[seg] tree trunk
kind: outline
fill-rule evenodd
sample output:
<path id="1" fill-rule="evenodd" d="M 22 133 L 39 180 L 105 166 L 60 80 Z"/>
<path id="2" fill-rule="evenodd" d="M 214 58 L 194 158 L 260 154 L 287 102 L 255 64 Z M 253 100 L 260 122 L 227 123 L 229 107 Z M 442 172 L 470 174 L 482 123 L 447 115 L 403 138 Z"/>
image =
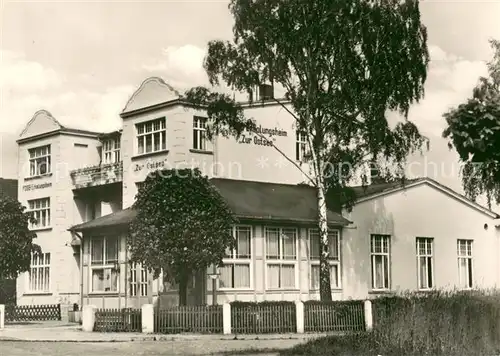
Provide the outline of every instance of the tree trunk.
<path id="1" fill-rule="evenodd" d="M 320 247 L 320 299 L 323 301 L 332 301 L 329 258 L 329 249 L 327 217 L 327 210 L 325 194 L 325 185 L 323 177 L 317 177 L 318 185 L 318 215 L 319 225 Z"/>
<path id="2" fill-rule="evenodd" d="M 180 281 L 179 284 L 179 305 L 182 306 L 186 306 L 187 304 L 187 296 L 188 282 L 188 278 L 187 276 L 183 276 Z"/>

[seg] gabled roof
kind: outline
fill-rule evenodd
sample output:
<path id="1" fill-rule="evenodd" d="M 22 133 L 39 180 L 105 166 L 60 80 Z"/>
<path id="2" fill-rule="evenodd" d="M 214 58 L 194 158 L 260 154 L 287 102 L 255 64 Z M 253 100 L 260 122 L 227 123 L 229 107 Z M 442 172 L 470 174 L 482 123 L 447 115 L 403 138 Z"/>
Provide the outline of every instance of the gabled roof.
<path id="1" fill-rule="evenodd" d="M 59 121 L 47 110 L 38 110 L 33 116 L 23 129 L 17 142 L 19 143 L 28 141 L 40 137 L 62 133 L 78 135 L 93 136 L 97 137 L 99 134 L 98 132 L 66 126 Z"/>
<path id="2" fill-rule="evenodd" d="M 424 180 L 426 178 L 418 178 L 414 179 L 408 179 L 404 181 L 404 183 L 400 181 L 387 183 L 380 183 L 363 186 L 358 186 L 352 187 L 355 193 L 358 200 L 385 192 L 389 192 L 397 189 L 405 187 L 413 183 L 419 182 Z"/>
<path id="3" fill-rule="evenodd" d="M 165 82 L 162 78 L 156 77 L 151 77 L 144 80 L 136 91 L 130 97 L 122 111 L 122 117 L 129 113 L 139 111 L 148 108 L 158 106 L 158 105 L 170 102 L 175 102 L 179 101 L 181 94 L 174 88 Z"/>
<path id="4" fill-rule="evenodd" d="M 0 178 L 0 197 L 7 196 L 12 198 L 16 200 L 18 199 L 18 181 L 14 179 L 6 179 Z"/>
<path id="5" fill-rule="evenodd" d="M 494 218 L 499 218 L 500 216 L 495 212 L 469 199 L 463 195 L 429 177 L 423 177 L 419 178 L 407 180 L 403 183 L 400 182 L 376 184 L 364 187 L 354 187 L 357 194 L 356 204 L 373 199 L 414 187 L 425 184 L 430 186 L 460 201 L 465 204 Z"/>
<path id="6" fill-rule="evenodd" d="M 317 224 L 316 189 L 306 186 L 249 181 L 215 178 L 210 181 L 218 190 L 236 216 L 243 220 L 275 222 L 280 223 Z M 86 231 L 112 227 L 126 226 L 135 218 L 136 212 L 130 208 L 71 227 L 70 231 Z M 350 224 L 349 220 L 337 213 L 329 211 L 327 217 L 329 225 L 342 226 Z"/>

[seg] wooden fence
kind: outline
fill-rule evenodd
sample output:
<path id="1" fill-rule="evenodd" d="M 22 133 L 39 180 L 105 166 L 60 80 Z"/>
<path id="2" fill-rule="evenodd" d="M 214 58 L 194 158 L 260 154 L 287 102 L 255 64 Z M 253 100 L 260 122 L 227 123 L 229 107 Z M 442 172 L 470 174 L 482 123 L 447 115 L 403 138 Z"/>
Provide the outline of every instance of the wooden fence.
<path id="1" fill-rule="evenodd" d="M 234 302 L 229 304 L 210 306 L 179 306 L 162 309 L 150 307 L 143 309 L 99 309 L 95 310 L 94 331 L 109 332 L 151 332 L 167 334 L 189 333 L 214 334 L 277 334 L 310 332 L 355 332 L 364 331 L 371 323 L 371 314 L 367 320 L 364 312 L 371 313 L 371 303 L 366 304 L 370 307 L 366 310 L 364 301 L 337 301 L 325 302 L 317 301 L 297 302 L 277 301 L 256 303 L 248 302 Z"/>
<path id="2" fill-rule="evenodd" d="M 61 304 L 47 305 L 21 305 L 7 304 L 5 307 L 5 323 L 14 322 L 46 321 L 57 321 L 61 320 Z"/>
<path id="3" fill-rule="evenodd" d="M 277 333 L 293 333 L 297 331 L 296 318 L 296 307 L 294 302 L 269 302 L 255 303 L 235 302 L 231 304 L 231 326 L 233 334 L 254 334 Z"/>
<path id="4" fill-rule="evenodd" d="M 142 332 L 141 319 L 141 309 L 135 309 L 127 308 L 125 309 L 96 309 L 95 316 L 94 331 L 103 332 Z"/>
<path id="5" fill-rule="evenodd" d="M 213 306 L 187 306 L 173 307 L 166 309 L 155 310 L 154 317 L 154 331 L 158 333 L 163 333 L 168 334 L 189 332 L 190 333 L 222 333 L 223 329 L 223 312 L 222 305 L 217 305 Z"/>
<path id="6" fill-rule="evenodd" d="M 346 332 L 361 331 L 365 330 L 365 321 L 363 301 L 340 301 L 324 302 L 310 301 L 304 303 L 304 332 L 330 332 L 334 331 L 341 332 Z"/>

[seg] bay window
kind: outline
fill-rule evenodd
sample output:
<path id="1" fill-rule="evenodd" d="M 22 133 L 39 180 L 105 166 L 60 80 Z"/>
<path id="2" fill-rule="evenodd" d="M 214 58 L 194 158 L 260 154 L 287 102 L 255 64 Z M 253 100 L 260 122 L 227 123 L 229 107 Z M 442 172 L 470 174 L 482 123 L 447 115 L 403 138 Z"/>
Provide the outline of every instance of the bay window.
<path id="1" fill-rule="evenodd" d="M 267 289 L 297 289 L 297 274 L 298 270 L 297 259 L 297 250 L 298 238 L 297 229 L 291 228 L 265 227 L 266 253 L 266 283 Z"/>
<path id="2" fill-rule="evenodd" d="M 330 276 L 331 288 L 341 288 L 340 250 L 340 234 L 339 230 L 328 230 L 328 251 L 329 253 L 328 260 L 330 271 Z M 311 276 L 310 280 L 311 284 L 310 288 L 313 290 L 319 290 L 320 284 L 320 254 L 321 250 L 320 248 L 321 244 L 319 230 L 317 229 L 309 229 L 309 255 L 311 271 Z"/>
<path id="3" fill-rule="evenodd" d="M 220 273 L 219 284 L 220 289 L 251 289 L 251 281 L 252 235 L 252 230 L 250 226 L 240 226 L 242 225 L 233 227 L 233 235 L 236 240 L 236 247 L 232 250 L 228 250 L 226 253 L 226 258 L 223 259 L 223 264 L 219 269 Z"/>
<path id="4" fill-rule="evenodd" d="M 119 244 L 119 237 L 101 236 L 91 238 L 91 264 L 92 292 L 118 292 L 118 277 L 119 273 L 118 268 Z"/>

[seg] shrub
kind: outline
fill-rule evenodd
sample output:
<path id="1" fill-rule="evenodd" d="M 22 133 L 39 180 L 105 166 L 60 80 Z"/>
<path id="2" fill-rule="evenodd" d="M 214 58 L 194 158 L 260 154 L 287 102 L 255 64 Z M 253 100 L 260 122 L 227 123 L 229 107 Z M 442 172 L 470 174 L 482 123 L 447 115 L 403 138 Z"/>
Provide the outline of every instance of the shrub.
<path id="1" fill-rule="evenodd" d="M 350 335 L 343 337 L 327 337 L 317 339 L 282 352 L 282 355 L 313 355 L 317 356 L 350 355 L 362 356 L 375 355 L 391 356 L 412 355 L 454 356 L 463 355 L 496 355 L 500 349 L 500 291 L 489 290 L 464 291 L 418 293 L 405 293 L 395 296 L 376 298 L 373 302 L 374 325 L 373 332 Z"/>
<path id="2" fill-rule="evenodd" d="M 474 354 L 494 354 L 500 346 L 500 293 L 495 291 L 451 292 L 436 291 L 424 294 L 420 293 L 406 294 L 394 297 L 381 298 L 374 300 L 375 323 L 373 332 L 378 344 L 384 349 L 397 349 L 422 355 L 429 354 L 435 355 Z"/>

